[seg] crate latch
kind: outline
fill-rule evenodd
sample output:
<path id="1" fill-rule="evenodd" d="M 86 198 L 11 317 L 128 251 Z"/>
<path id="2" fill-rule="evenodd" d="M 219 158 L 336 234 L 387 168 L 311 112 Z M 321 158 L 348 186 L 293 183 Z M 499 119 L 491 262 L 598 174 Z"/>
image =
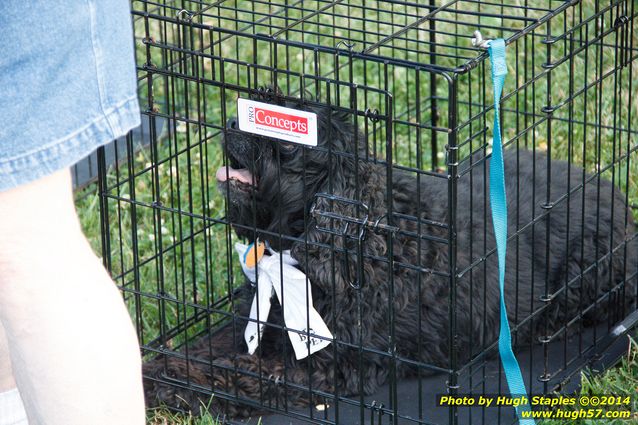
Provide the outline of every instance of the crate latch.
<path id="1" fill-rule="evenodd" d="M 356 289 L 360 289 L 363 282 L 363 273 L 362 260 L 357 268 L 357 278 L 353 280 L 350 274 L 350 261 L 348 253 L 347 242 L 352 240 L 356 241 L 357 256 L 360 261 L 363 257 L 363 242 L 366 238 L 367 231 L 371 230 L 375 233 L 386 232 L 396 233 L 399 228 L 382 222 L 386 218 L 387 214 L 374 218 L 370 218 L 370 208 L 364 202 L 325 193 L 317 193 L 314 197 L 310 210 L 310 214 L 315 220 L 315 227 L 318 231 L 344 238 L 343 242 L 346 273 L 350 286 Z M 343 211 L 352 212 L 346 215 Z M 319 202 L 322 206 L 318 206 Z"/>

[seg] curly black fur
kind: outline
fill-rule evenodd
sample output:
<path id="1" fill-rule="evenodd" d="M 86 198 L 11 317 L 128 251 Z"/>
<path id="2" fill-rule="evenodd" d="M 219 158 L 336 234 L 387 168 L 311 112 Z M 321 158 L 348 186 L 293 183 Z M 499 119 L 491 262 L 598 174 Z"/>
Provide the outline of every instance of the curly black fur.
<path id="1" fill-rule="evenodd" d="M 391 236 L 386 232 L 368 232 L 362 246 L 363 260 L 360 290 L 350 284 L 357 279 L 358 259 L 355 242 L 317 230 L 317 220 L 308 214 L 315 194 L 321 192 L 360 200 L 369 206 L 369 218 L 388 217 L 387 165 L 372 159 L 362 138 L 357 138 L 349 116 L 318 108 L 320 145 L 313 149 L 264 139 L 229 128 L 224 139 L 230 165 L 250 169 L 255 185 L 230 180 L 219 187 L 228 200 L 228 216 L 240 238 L 267 240 L 276 250 L 289 249 L 312 283 L 314 303 L 338 342 L 298 362 L 282 327 L 281 309 L 273 308 L 259 351 L 249 356 L 242 338 L 246 321 L 237 319 L 212 337 L 204 337 L 189 348 L 189 359 L 159 357 L 144 365 L 147 402 L 152 405 L 163 403 L 197 412 L 204 401 L 194 391 L 173 387 L 152 378 L 161 377 L 190 378 L 190 383 L 218 393 L 211 406 L 234 416 L 250 413 L 250 406 L 224 402 L 224 393 L 267 406 L 309 403 L 311 391 L 344 394 L 371 393 L 391 374 L 404 377 L 413 371 L 406 360 L 448 368 L 453 344 L 461 365 L 497 339 L 499 316 L 498 274 L 495 255 L 474 264 L 494 247 L 486 182 L 489 159 L 472 170 L 472 186 L 468 175 L 459 179 L 456 210 L 457 270 L 468 270 L 456 280 L 456 337 L 450 342 L 450 309 L 449 248 L 446 243 L 450 219 L 447 179 L 426 175 L 418 177 L 394 169 L 392 177 L 392 224 L 400 229 Z M 586 322 L 620 319 L 632 307 L 635 279 L 625 282 L 624 277 L 638 268 L 635 246 L 609 253 L 636 231 L 620 190 L 606 180 L 587 182 L 581 190 L 583 170 L 561 161 L 551 161 L 550 199 L 555 200 L 572 190 L 569 201 L 555 202 L 550 214 L 525 227 L 542 212 L 547 188 L 547 156 L 524 150 L 508 150 L 505 155 L 510 235 L 524 228 L 509 246 L 506 271 L 506 295 L 511 321 L 519 322 L 545 306 L 545 313 L 516 329 L 519 344 L 541 334 L 550 335 L 583 310 Z M 316 200 L 316 208 L 355 217 L 362 215 L 355 207 L 322 199 Z M 254 290 L 247 284 L 239 298 L 237 313 L 246 318 Z M 389 241 L 391 240 L 393 270 L 389 270 Z M 352 236 L 359 230 L 352 225 L 347 232 Z M 550 299 L 539 300 L 548 292 Z"/>

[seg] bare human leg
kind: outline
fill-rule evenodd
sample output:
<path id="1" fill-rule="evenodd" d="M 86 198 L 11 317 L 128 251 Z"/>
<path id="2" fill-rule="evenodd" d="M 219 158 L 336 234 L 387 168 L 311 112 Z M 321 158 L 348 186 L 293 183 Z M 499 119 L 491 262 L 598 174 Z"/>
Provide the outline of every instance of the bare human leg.
<path id="1" fill-rule="evenodd" d="M 14 377 L 23 399 L 30 424 L 64 425 L 137 424 L 144 424 L 144 405 L 141 377 L 140 356 L 135 333 L 120 294 L 82 234 L 74 206 L 69 171 L 65 170 L 26 185 L 0 193 L 0 322 L 5 329 Z M 3 375 L 2 382 L 5 387 L 11 386 L 11 378 Z"/>

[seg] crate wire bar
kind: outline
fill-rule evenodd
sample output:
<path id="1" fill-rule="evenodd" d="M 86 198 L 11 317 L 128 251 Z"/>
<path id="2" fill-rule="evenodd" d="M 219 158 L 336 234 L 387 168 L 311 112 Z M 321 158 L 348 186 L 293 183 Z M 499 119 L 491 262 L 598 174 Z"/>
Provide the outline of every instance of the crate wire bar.
<path id="1" fill-rule="evenodd" d="M 487 293 L 488 269 L 496 265 L 486 197 L 474 194 L 487 191 L 486 172 L 491 145 L 492 95 L 486 51 L 471 45 L 474 30 L 487 37 L 507 40 L 509 74 L 501 104 L 504 143 L 508 150 L 533 152 L 534 170 L 547 174 L 542 187 L 515 173 L 516 191 L 510 194 L 510 218 L 516 226 L 507 239 L 516 280 L 506 284 L 519 287 L 519 274 L 540 264 L 519 251 L 524 239 L 559 212 L 579 207 L 586 186 L 601 189 L 601 180 L 609 180 L 631 211 L 624 218 L 626 228 L 638 215 L 638 157 L 637 64 L 638 50 L 637 11 L 633 0 L 460 0 L 440 1 L 288 0 L 150 1 L 132 1 L 140 101 L 148 126 L 141 134 L 143 150 L 131 136 L 114 142 L 118 160 L 108 167 L 103 150 L 98 152 L 103 261 L 121 290 L 136 325 L 145 361 L 161 358 L 187 360 L 186 364 L 257 378 L 264 394 L 277 385 L 284 393 L 307 392 L 315 401 L 304 407 L 247 397 L 236 391 L 197 382 L 189 365 L 181 377 L 169 373 L 147 378 L 224 402 L 219 419 L 229 423 L 245 423 L 231 414 L 230 405 L 249 406 L 264 412 L 263 423 L 380 424 L 472 424 L 515 423 L 511 410 L 434 406 L 436 394 L 506 393 L 507 387 L 496 358 L 497 341 L 470 335 L 468 354 L 458 344 L 457 290 L 469 290 L 470 297 Z M 355 154 L 354 161 L 373 164 L 385 172 L 389 200 L 393 176 L 405 173 L 419 182 L 432 178 L 447 188 L 437 200 L 449 211 L 446 222 L 421 215 L 409 216 L 392 210 L 384 217 L 363 217 L 361 201 L 348 206 L 353 215 L 339 217 L 324 211 L 323 221 L 349 223 L 341 241 L 330 245 L 332 262 L 340 254 L 360 265 L 371 260 L 348 231 L 378 232 L 390 243 L 399 236 L 416 242 L 419 251 L 428 243 L 448 256 L 447 268 L 387 256 L 374 259 L 390 269 L 416 273 L 415 286 L 423 288 L 432 279 L 444 279 L 449 287 L 449 364 L 441 365 L 419 361 L 424 350 L 420 316 L 413 332 L 418 352 L 409 357 L 396 348 L 393 299 L 385 300 L 389 308 L 387 348 L 337 341 L 325 350 L 358 349 L 362 356 L 380 356 L 391 366 L 387 380 L 375 394 L 343 394 L 315 389 L 285 379 L 279 380 L 261 371 L 204 361 L 192 352 L 195 341 L 211 340 L 211 357 L 219 330 L 233 328 L 240 339 L 247 318 L 237 316 L 238 291 L 245 281 L 234 248 L 238 229 L 268 235 L 289 243 L 305 243 L 299 236 L 258 228 L 257 219 L 250 225 L 234 222 L 228 217 L 229 195 L 216 187 L 215 171 L 229 159 L 222 141 L 237 110 L 237 99 L 264 96 L 308 106 L 324 106 L 348 116 L 367 150 L 363 158 Z M 624 265 L 636 264 L 627 257 L 638 236 L 634 232 L 597 250 L 596 260 L 554 291 L 546 272 L 542 291 L 530 305 L 509 304 L 514 344 L 530 391 L 543 394 L 576 386 L 580 372 L 622 339 L 617 325 L 634 326 L 636 314 L 626 314 L 625 307 L 635 301 L 638 270 L 626 266 L 616 284 L 574 315 L 550 326 L 549 304 L 565 300 L 586 274 L 604 267 L 611 258 L 622 258 Z M 552 192 L 552 160 L 561 160 L 586 171 L 562 193 Z M 457 231 L 480 222 L 483 246 L 460 239 Z M 531 215 L 518 190 L 532 184 Z M 518 332 L 539 327 L 540 337 L 518 341 Z M 606 307 L 611 311 L 600 323 L 588 323 Z M 469 223 L 457 223 L 458 210 L 467 211 Z M 398 222 L 413 222 L 414 232 L 398 228 Z M 546 248 L 542 259 L 547 270 L 552 261 Z M 538 243 L 550 244 L 549 225 L 546 232 Z M 414 371 L 407 377 L 398 376 L 402 367 Z M 361 304 L 365 292 L 352 288 Z M 474 190 L 459 194 L 462 183 Z M 395 294 L 391 272 L 388 293 Z M 267 324 L 283 333 L 283 325 Z M 483 332 L 493 325 L 483 321 Z"/>

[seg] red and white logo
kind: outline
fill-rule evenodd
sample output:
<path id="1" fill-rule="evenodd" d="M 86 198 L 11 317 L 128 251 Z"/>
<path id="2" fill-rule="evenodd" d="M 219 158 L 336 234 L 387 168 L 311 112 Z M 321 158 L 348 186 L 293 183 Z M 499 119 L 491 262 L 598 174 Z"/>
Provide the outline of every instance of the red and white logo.
<path id="1" fill-rule="evenodd" d="M 238 100 L 238 114 L 239 130 L 251 133 L 281 139 L 287 141 L 313 146 L 317 146 L 317 119 L 315 113 L 288 108 L 240 98 Z"/>
<path id="2" fill-rule="evenodd" d="M 254 108 L 254 113 L 255 123 L 286 130 L 297 133 L 304 134 L 308 134 L 308 119 L 304 117 L 277 112 L 271 110 L 260 108 Z"/>

